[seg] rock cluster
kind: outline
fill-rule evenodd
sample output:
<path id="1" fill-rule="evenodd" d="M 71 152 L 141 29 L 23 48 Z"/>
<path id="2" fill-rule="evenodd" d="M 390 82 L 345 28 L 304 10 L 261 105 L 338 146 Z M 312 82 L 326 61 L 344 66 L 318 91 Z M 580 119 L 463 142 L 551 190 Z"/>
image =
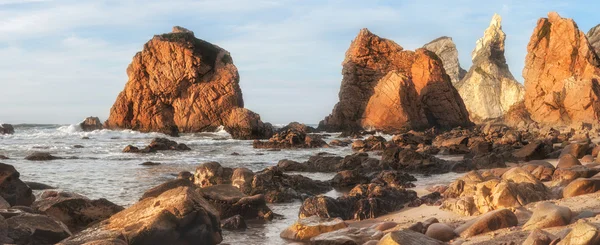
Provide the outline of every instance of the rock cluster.
<path id="1" fill-rule="evenodd" d="M 488 28 L 486 29 L 483 37 L 477 41 L 476 47 L 472 53 L 472 58 L 473 64 L 463 79 L 455 85 L 459 93 L 463 99 L 471 119 L 476 122 L 480 122 L 489 119 L 502 117 L 510 108 L 510 107 L 523 100 L 524 94 L 524 87 L 520 83 L 516 81 L 509 69 L 504 55 L 505 47 L 505 40 L 506 36 L 501 27 L 501 17 L 495 13 Z"/>
<path id="2" fill-rule="evenodd" d="M 212 44 L 196 38 L 192 32 L 180 27 L 174 27 L 173 32 L 155 36 L 145 44 L 143 50 L 135 55 L 127 70 L 129 78 L 124 90 L 119 94 L 111 110 L 110 115 L 104 126 L 109 129 L 126 128 L 146 132 L 153 131 L 175 136 L 179 133 L 192 132 L 213 131 L 223 125 L 233 138 L 246 139 L 269 138 L 272 133 L 272 126 L 261 121 L 259 115 L 245 108 L 239 83 L 239 74 L 228 51 Z"/>
<path id="3" fill-rule="evenodd" d="M 563 18 L 555 12 L 550 12 L 547 18 L 540 18 L 528 44 L 523 76 L 525 80 L 526 93 L 525 98 L 525 105 L 533 120 L 542 124 L 567 125 L 578 122 L 597 124 L 600 117 L 600 61 L 589 42 L 584 33 L 579 30 L 575 22 L 571 19 Z"/>
<path id="4" fill-rule="evenodd" d="M 374 129 L 388 131 L 395 131 L 407 128 L 422 128 L 432 126 L 450 128 L 450 127 L 471 125 L 467 111 L 462 100 L 448 77 L 438 56 L 434 53 L 425 49 L 418 49 L 414 51 L 407 51 L 394 42 L 375 35 L 366 29 L 362 29 L 347 50 L 342 72 L 343 76 L 339 96 L 340 101 L 336 105 L 331 114 L 318 124 L 320 129 L 336 131 L 358 131 L 362 129 Z"/>

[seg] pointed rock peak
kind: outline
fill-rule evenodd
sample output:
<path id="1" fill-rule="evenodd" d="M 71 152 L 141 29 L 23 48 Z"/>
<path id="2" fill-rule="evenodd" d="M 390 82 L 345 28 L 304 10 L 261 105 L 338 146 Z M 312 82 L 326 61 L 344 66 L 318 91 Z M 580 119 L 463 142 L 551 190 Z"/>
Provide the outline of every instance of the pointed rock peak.
<path id="1" fill-rule="evenodd" d="M 550 22 L 554 22 L 554 21 L 562 19 L 562 17 L 556 12 L 553 11 L 548 13 L 548 20 L 549 18 Z"/>
<path id="2" fill-rule="evenodd" d="M 494 14 L 491 21 L 489 27 L 485 31 L 483 37 L 476 41 L 476 47 L 472 53 L 472 57 L 473 63 L 477 63 L 479 59 L 484 58 L 489 58 L 491 57 L 498 60 L 503 63 L 505 63 L 504 51 L 504 47 L 506 35 L 502 30 L 501 23 L 501 18 L 499 14 Z"/>
<path id="3" fill-rule="evenodd" d="M 453 84 L 457 83 L 463 78 L 466 73 L 466 71 L 460 67 L 458 56 L 458 52 L 456 46 L 451 37 L 442 36 L 424 45 L 423 48 L 435 53 L 442 61 L 442 62 L 447 74 L 449 75 Z"/>
<path id="4" fill-rule="evenodd" d="M 371 31 L 366 28 L 362 28 L 359 32 L 358 36 L 368 36 L 373 35 L 375 36 Z"/>
<path id="5" fill-rule="evenodd" d="M 179 26 L 174 26 L 172 29 L 172 33 L 191 33 L 192 35 L 195 34 L 191 31 L 183 27 Z"/>
<path id="6" fill-rule="evenodd" d="M 593 48 L 596 54 L 600 57 L 600 25 L 597 25 L 589 30 L 586 36 L 590 44 Z"/>
<path id="7" fill-rule="evenodd" d="M 363 63 L 366 65 L 368 59 L 375 57 L 385 58 L 385 59 L 389 58 L 388 56 L 403 50 L 401 46 L 395 43 L 394 41 L 379 37 L 368 30 L 369 29 L 364 28 L 359 31 L 359 32 L 355 39 L 352 42 L 349 48 L 346 53 L 345 63 L 351 60 L 356 63 Z"/>

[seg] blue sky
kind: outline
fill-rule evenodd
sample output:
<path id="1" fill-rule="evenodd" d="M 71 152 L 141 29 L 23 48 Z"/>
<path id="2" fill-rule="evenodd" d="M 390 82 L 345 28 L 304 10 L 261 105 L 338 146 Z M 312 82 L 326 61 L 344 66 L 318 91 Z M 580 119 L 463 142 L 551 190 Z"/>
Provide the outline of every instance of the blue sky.
<path id="1" fill-rule="evenodd" d="M 538 19 L 551 11 L 557 11 L 564 17 L 573 18 L 583 32 L 600 23 L 600 1 L 495 1 L 483 3 L 479 1 L 415 1 L 269 0 L 226 0 L 204 1 L 178 0 L 163 1 L 147 0 L 96 1 L 46 0 L 0 0 L 0 121 L 11 123 L 75 123 L 88 116 L 98 116 L 105 120 L 116 97 L 127 81 L 126 69 L 132 58 L 153 35 L 169 32 L 174 25 L 180 25 L 194 31 L 197 37 L 214 43 L 230 51 L 241 76 L 241 83 L 246 107 L 260 114 L 264 121 L 283 123 L 294 121 L 316 123 L 330 113 L 337 100 L 344 54 L 350 43 L 360 29 L 366 27 L 376 34 L 395 41 L 406 49 L 415 49 L 440 36 L 451 36 L 458 47 L 462 67 L 468 71 L 471 64 L 470 55 L 477 39 L 481 37 L 493 14 L 498 13 L 503 17 L 503 30 L 507 33 L 506 56 L 513 75 L 522 82 L 521 74 L 529 38 Z"/>

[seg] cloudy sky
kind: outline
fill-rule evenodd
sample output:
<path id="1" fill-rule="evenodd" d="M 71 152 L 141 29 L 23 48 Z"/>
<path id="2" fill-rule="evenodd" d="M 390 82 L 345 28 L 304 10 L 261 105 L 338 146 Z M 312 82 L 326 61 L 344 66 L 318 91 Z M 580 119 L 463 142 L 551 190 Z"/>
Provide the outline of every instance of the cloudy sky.
<path id="1" fill-rule="evenodd" d="M 127 81 L 126 68 L 135 53 L 155 34 L 169 32 L 174 25 L 183 26 L 195 32 L 197 37 L 218 45 L 230 51 L 241 76 L 241 85 L 246 106 L 261 115 L 264 120 L 275 123 L 286 123 L 292 121 L 316 123 L 329 113 L 336 102 L 341 78 L 341 65 L 345 51 L 360 28 L 368 28 L 377 35 L 394 40 L 406 49 L 415 49 L 440 36 L 451 36 L 457 44 L 462 67 L 468 70 L 471 63 L 470 54 L 495 12 L 503 16 L 503 29 L 507 33 L 506 56 L 513 75 L 522 82 L 521 73 L 526 53 L 526 46 L 538 18 L 545 17 L 548 11 L 558 11 L 562 16 L 574 19 L 584 33 L 600 22 L 600 1 L 489 1 L 484 4 L 480 1 L 412 1 L 274 0 L 172 0 L 168 1 L 144 0 L 93 1 L 67 0 L 0 0 L 0 121 L 11 123 L 75 123 L 88 116 L 98 116 L 105 120 L 116 97 Z"/>

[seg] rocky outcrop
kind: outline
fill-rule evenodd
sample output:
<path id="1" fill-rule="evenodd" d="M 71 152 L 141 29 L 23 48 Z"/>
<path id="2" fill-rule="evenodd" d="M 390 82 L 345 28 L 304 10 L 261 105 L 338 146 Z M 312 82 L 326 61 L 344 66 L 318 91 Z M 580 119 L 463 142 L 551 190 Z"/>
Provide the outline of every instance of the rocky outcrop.
<path id="1" fill-rule="evenodd" d="M 99 118 L 97 117 L 87 117 L 86 119 L 79 124 L 82 130 L 85 131 L 90 131 L 99 130 L 103 129 L 103 126 Z"/>
<path id="2" fill-rule="evenodd" d="M 14 134 L 14 127 L 10 124 L 0 124 L 0 134 Z"/>
<path id="3" fill-rule="evenodd" d="M 600 25 L 597 25 L 589 30 L 586 36 L 590 44 L 594 49 L 595 53 L 600 56 Z"/>
<path id="4" fill-rule="evenodd" d="M 505 40 L 506 36 L 501 27 L 501 17 L 495 13 L 489 27 L 484 31 L 484 36 L 477 41 L 476 47 L 472 53 L 472 58 L 473 64 L 464 78 L 455 85 L 460 94 L 463 99 L 472 121 L 479 122 L 488 119 L 501 117 L 515 104 L 522 100 L 524 95 L 524 87 L 516 81 L 509 69 L 504 55 L 505 47 Z"/>
<path id="5" fill-rule="evenodd" d="M 458 51 L 451 37 L 443 36 L 432 41 L 424 45 L 423 48 L 433 52 L 442 60 L 443 66 L 447 74 L 450 76 L 452 84 L 456 84 L 463 79 L 467 72 L 460 65 L 458 57 Z"/>
<path id="6" fill-rule="evenodd" d="M 554 12 L 550 12 L 547 18 L 541 18 L 538 22 L 527 48 L 528 52 L 523 73 L 526 88 L 525 105 L 533 120 L 539 123 L 557 125 L 567 125 L 578 122 L 597 124 L 600 116 L 600 104 L 599 100 L 600 92 L 600 61 L 588 41 L 584 33 L 579 30 L 575 22 L 571 19 L 563 18 Z"/>
<path id="7" fill-rule="evenodd" d="M 147 198 L 116 214 L 104 221 L 78 233 L 58 243 L 64 245 L 87 244 L 103 244 L 108 240 L 125 241 L 129 244 L 194 244 L 200 241 L 204 244 L 219 244 L 222 240 L 219 214 L 201 195 L 189 187 L 179 187 L 167 191 L 156 197 Z"/>
<path id="8" fill-rule="evenodd" d="M 435 53 L 422 48 L 412 51 L 404 50 L 401 46 L 390 40 L 379 37 L 366 29 L 362 29 L 352 43 L 346 54 L 343 64 L 343 78 L 340 89 L 339 100 L 330 115 L 320 122 L 319 128 L 330 131 L 358 131 L 362 129 L 374 129 L 390 131 L 406 128 L 419 128 L 433 126 L 449 128 L 450 127 L 471 125 L 463 102 L 443 68 L 442 62 Z"/>
<path id="9" fill-rule="evenodd" d="M 122 151 L 126 153 L 154 153 L 158 151 L 187 151 L 192 150 L 187 145 L 170 140 L 166 138 L 154 138 L 151 143 L 147 146 L 141 149 L 137 147 L 130 145 L 126 146 Z"/>
<path id="10" fill-rule="evenodd" d="M 152 131 L 161 132 L 171 135 L 176 135 L 180 132 L 190 132 L 213 131 L 222 125 L 234 138 L 246 139 L 269 138 L 272 133 L 272 126 L 261 121 L 259 115 L 245 108 L 239 83 L 239 74 L 228 51 L 215 45 L 196 38 L 192 32 L 179 27 L 174 27 L 173 32 L 155 36 L 145 44 L 143 50 L 137 53 L 127 70 L 129 78 L 124 90 L 119 94 L 111 110 L 110 115 L 104 126 L 111 129 L 126 128 L 147 132 Z"/>
<path id="11" fill-rule="evenodd" d="M 28 187 L 24 182 L 20 180 L 20 173 L 11 165 L 0 163 L 0 196 L 8 202 L 12 206 L 18 205 L 19 206 L 29 206 L 35 201 L 35 197 L 32 192 L 31 188 Z"/>

